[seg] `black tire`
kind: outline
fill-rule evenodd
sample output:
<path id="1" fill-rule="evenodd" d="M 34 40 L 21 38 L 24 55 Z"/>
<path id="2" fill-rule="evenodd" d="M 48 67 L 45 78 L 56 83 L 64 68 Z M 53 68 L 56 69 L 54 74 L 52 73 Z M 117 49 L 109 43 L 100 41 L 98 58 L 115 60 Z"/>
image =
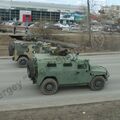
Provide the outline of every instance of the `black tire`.
<path id="1" fill-rule="evenodd" d="M 105 78 L 101 76 L 97 76 L 90 82 L 90 86 L 91 90 L 95 91 L 102 90 L 104 88 L 105 84 Z"/>
<path id="2" fill-rule="evenodd" d="M 27 66 L 28 58 L 26 57 L 20 57 L 17 62 L 19 63 L 17 64 L 21 67 L 26 67 Z"/>
<path id="3" fill-rule="evenodd" d="M 48 78 L 44 80 L 40 87 L 42 94 L 47 95 L 52 95 L 56 93 L 58 89 L 58 85 L 56 81 L 52 78 Z"/>
<path id="4" fill-rule="evenodd" d="M 13 56 L 14 55 L 14 51 L 15 47 L 13 42 L 11 42 L 10 44 L 9 42 L 8 50 L 9 52 L 9 56 Z"/>

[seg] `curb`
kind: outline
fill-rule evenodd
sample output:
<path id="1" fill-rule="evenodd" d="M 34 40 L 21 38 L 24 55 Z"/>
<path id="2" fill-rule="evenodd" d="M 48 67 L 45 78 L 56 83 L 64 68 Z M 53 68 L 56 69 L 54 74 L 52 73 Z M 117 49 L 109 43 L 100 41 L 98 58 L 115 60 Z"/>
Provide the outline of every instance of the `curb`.
<path id="1" fill-rule="evenodd" d="M 94 53 L 80 53 L 80 56 L 88 56 L 101 55 L 107 55 L 120 54 L 120 52 L 98 52 Z"/>
<path id="2" fill-rule="evenodd" d="M 24 111 L 29 110 L 33 110 L 37 109 L 35 110 L 42 109 L 49 109 L 53 108 L 54 109 L 64 107 L 76 106 L 81 105 L 82 106 L 89 105 L 102 104 L 102 103 L 107 104 L 105 103 L 119 102 L 120 100 L 107 100 L 105 101 L 99 101 L 93 102 L 95 101 L 91 102 L 87 102 L 79 103 L 67 104 L 55 105 L 41 106 L 36 105 L 34 106 L 29 106 L 31 105 L 27 106 L 23 106 L 25 105 L 23 103 L 20 107 L 17 103 L 17 107 L 16 105 L 12 105 L 12 107 L 10 106 L 6 106 L 6 108 L 2 109 L 0 109 L 0 113 L 3 112 L 9 112 L 13 111 L 11 112 L 16 111 Z M 2 107 L 4 107 L 3 105 Z"/>
<path id="3" fill-rule="evenodd" d="M 88 56 L 101 55 L 109 55 L 116 54 L 120 54 L 120 52 L 97 52 L 95 53 L 80 53 L 80 56 Z M 12 59 L 12 57 L 10 56 L 0 56 L 0 59 Z"/>
<path id="4" fill-rule="evenodd" d="M 12 59 L 12 57 L 10 56 L 0 56 L 0 59 Z"/>

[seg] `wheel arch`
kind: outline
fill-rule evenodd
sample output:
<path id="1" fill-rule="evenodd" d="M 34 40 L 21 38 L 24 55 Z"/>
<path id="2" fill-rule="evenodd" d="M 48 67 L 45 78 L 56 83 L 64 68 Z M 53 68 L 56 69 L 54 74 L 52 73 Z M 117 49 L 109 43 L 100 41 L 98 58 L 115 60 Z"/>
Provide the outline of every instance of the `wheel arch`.
<path id="1" fill-rule="evenodd" d="M 55 80 L 57 83 L 59 87 L 59 84 L 58 79 L 54 76 L 48 76 L 44 78 L 40 84 L 41 85 L 46 79 L 51 78 Z"/>
<path id="2" fill-rule="evenodd" d="M 107 79 L 106 75 L 102 75 L 102 78 L 103 76 L 106 80 Z"/>
<path id="3" fill-rule="evenodd" d="M 94 79 L 96 77 L 104 77 L 102 78 L 107 79 L 105 74 L 100 74 L 102 75 L 96 75 L 92 78 Z"/>
<path id="4" fill-rule="evenodd" d="M 26 57 L 29 61 L 29 57 L 26 55 L 19 55 L 19 57 L 17 59 L 18 62 L 19 58 L 24 57 Z"/>

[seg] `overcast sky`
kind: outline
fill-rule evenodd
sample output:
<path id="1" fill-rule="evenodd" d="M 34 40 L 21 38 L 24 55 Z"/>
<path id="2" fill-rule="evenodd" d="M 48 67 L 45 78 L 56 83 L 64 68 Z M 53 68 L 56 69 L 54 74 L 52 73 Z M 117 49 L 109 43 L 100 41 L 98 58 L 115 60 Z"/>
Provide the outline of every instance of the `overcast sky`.
<path id="1" fill-rule="evenodd" d="M 68 4 L 76 5 L 85 4 L 86 2 L 86 0 L 55 0 L 57 1 L 53 0 L 12 0 L 15 1 L 25 1 L 38 2 L 52 3 Z M 94 0 L 95 1 L 99 1 L 97 3 L 102 4 L 105 3 L 103 4 L 114 5 L 120 5 L 120 0 Z M 91 0 L 91 1 L 92 1 L 92 0 Z"/>

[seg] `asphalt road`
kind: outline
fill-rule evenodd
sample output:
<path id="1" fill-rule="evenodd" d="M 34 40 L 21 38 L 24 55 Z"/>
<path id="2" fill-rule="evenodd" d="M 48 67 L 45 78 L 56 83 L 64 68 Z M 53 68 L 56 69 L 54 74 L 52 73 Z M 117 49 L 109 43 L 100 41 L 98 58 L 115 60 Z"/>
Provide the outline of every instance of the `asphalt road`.
<path id="1" fill-rule="evenodd" d="M 112 55 L 107 55 L 87 56 L 81 56 L 81 59 L 87 58 L 91 60 L 91 64 L 96 64 L 104 66 L 107 68 L 110 74 L 110 77 L 103 91 L 92 91 L 87 87 L 73 87 L 61 88 L 57 94 L 50 96 L 48 96 L 42 95 L 39 89 L 39 86 L 35 85 L 33 85 L 31 81 L 27 78 L 27 75 L 26 68 L 18 68 L 17 64 L 10 59 L 0 59 L 0 111 L 5 110 L 11 110 L 29 108 L 47 107 L 52 106 L 58 106 L 76 104 L 90 103 L 95 102 L 105 101 L 120 100 L 120 54 L 116 54 Z"/>

